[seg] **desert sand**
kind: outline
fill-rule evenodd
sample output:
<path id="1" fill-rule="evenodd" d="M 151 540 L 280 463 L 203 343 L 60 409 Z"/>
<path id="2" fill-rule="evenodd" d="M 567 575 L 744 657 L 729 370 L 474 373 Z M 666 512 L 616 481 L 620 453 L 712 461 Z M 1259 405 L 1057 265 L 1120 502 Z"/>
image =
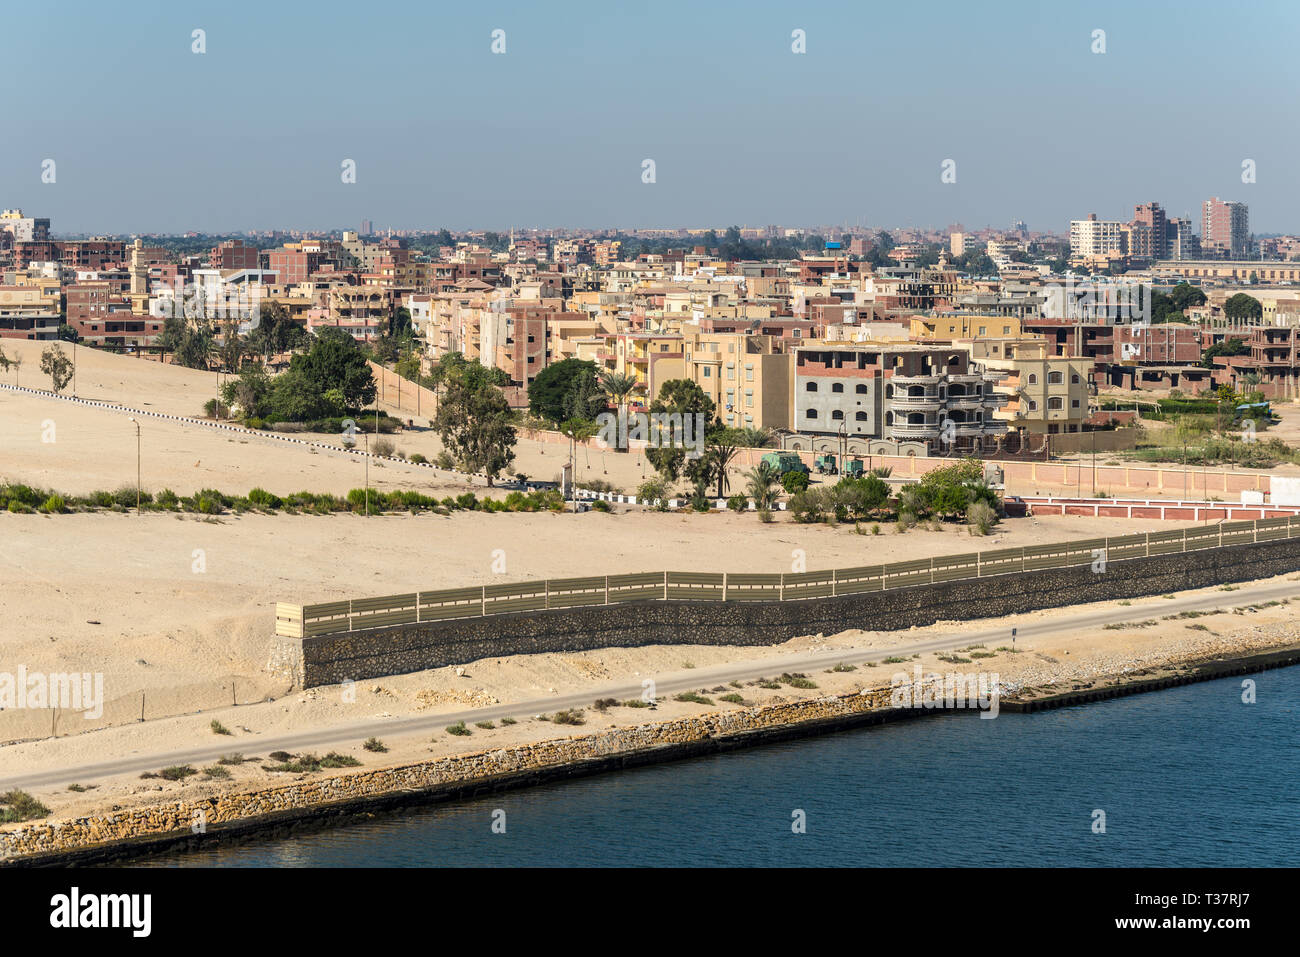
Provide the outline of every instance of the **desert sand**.
<path id="1" fill-rule="evenodd" d="M 807 648 L 882 648 L 988 624 L 948 623 L 901 633 L 854 632 L 798 638 L 774 648 L 661 647 L 491 659 L 469 665 L 361 683 L 354 702 L 343 702 L 336 688 L 294 692 L 266 672 L 275 601 L 306 602 L 504 581 L 654 570 L 787 571 L 802 561 L 809 570 L 1180 527 L 1167 521 L 1044 517 L 1004 522 L 987 538 L 973 538 L 960 526 L 871 535 L 868 527 L 760 523 L 755 515 L 657 513 L 617 505 L 613 514 L 452 513 L 372 517 L 244 514 L 213 517 L 159 513 L 0 514 L 0 564 L 8 586 L 0 591 L 0 671 L 102 672 L 107 705 L 98 721 L 46 709 L 0 711 L 0 768 L 10 770 L 70 767 L 134 752 L 153 753 L 211 744 L 213 717 L 231 728 L 230 751 L 257 754 L 258 739 L 278 732 L 577 693 L 615 682 L 784 655 Z M 363 483 L 365 464 L 359 456 L 148 418 L 142 424 L 140 455 L 143 487 L 188 493 L 207 486 L 241 494 L 258 485 L 283 495 L 301 489 L 342 493 Z M 136 433 L 126 414 L 0 389 L 0 479 L 77 493 L 135 484 Z M 1145 628 L 1063 636 L 995 660 L 1005 679 L 1037 684 L 1112 673 L 1197 654 L 1279 646 L 1297 639 L 1285 606 L 1205 619 L 1209 632 L 1176 620 Z M 180 415 L 195 415 L 215 390 L 215 375 L 81 349 L 77 395 Z M 521 717 L 520 724 L 456 739 L 391 740 L 386 756 L 350 749 L 369 766 L 553 735 L 557 728 Z M 53 788 L 37 794 L 60 816 L 107 804 L 155 799 L 158 789 L 218 787 L 131 779 L 106 780 L 84 795 Z M 372 485 L 447 494 L 466 490 L 467 478 L 392 462 L 369 467 Z M 603 478 L 631 491 L 641 478 L 632 456 L 579 452 L 579 477 Z M 520 439 L 520 471 L 551 479 L 565 454 L 562 447 Z M 40 388 L 39 344 L 9 341 L 5 351 L 25 358 L 18 383 Z M 862 670 L 816 676 L 820 693 L 862 687 L 868 676 Z M 433 456 L 439 447 L 431 431 L 397 436 L 398 448 Z M 647 720 L 630 710 L 588 715 L 591 728 Z M 745 688 L 745 697 L 758 703 L 798 692 Z M 267 773 L 247 764 L 235 769 L 235 787 Z M 689 713 L 696 705 L 665 701 L 658 716 Z M 1018 617 L 1023 622 L 1067 614 L 1063 610 Z"/>

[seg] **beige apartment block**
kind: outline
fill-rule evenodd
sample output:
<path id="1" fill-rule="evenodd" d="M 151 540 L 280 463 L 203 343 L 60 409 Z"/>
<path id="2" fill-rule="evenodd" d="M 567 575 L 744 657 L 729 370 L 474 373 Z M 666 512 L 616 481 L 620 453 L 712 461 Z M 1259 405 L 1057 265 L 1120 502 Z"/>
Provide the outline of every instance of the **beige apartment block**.
<path id="1" fill-rule="evenodd" d="M 996 316 L 955 314 L 946 316 L 910 316 L 910 333 L 913 338 L 948 340 L 959 339 L 1020 337 L 1022 332 L 1020 320 L 1013 316 Z"/>
<path id="2" fill-rule="evenodd" d="M 988 369 L 1005 371 L 1008 375 L 995 385 L 995 391 L 1008 397 L 1005 406 L 995 411 L 996 418 L 1006 422 L 1009 428 L 1033 435 L 1080 432 L 1090 411 L 1089 381 L 1095 367 L 1091 358 L 1054 356 L 1048 343 L 1040 337 L 970 340 L 962 344 L 970 349 L 972 358 Z"/>
<path id="3" fill-rule="evenodd" d="M 705 333 L 689 330 L 684 337 L 684 351 L 681 377 L 694 381 L 714 402 L 719 420 L 730 428 L 787 429 L 791 423 L 793 355 L 776 351 L 776 340 L 771 336 L 736 333 Z"/>

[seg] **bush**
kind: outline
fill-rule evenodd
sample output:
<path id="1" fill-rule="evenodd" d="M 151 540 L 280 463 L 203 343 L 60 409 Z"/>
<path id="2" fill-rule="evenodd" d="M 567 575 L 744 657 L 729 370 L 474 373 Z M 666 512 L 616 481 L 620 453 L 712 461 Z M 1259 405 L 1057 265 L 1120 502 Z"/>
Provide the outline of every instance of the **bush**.
<path id="1" fill-rule="evenodd" d="M 255 487 L 249 492 L 247 497 L 249 502 L 254 506 L 267 509 L 276 509 L 282 506 L 283 502 L 279 497 L 259 487 Z"/>
<path id="2" fill-rule="evenodd" d="M 128 508 L 134 507 L 137 502 L 137 488 L 133 486 L 121 486 L 112 495 L 113 503 Z M 138 492 L 140 504 L 146 504 L 152 501 L 152 494 L 141 490 Z"/>
<path id="3" fill-rule="evenodd" d="M 49 808 L 26 792 L 19 790 L 12 790 L 0 795 L 0 823 L 13 823 L 46 817 L 50 814 Z"/>
<path id="4" fill-rule="evenodd" d="M 213 719 L 210 723 L 210 727 L 213 733 L 220 735 L 231 735 L 232 733 L 220 721 Z"/>
<path id="5" fill-rule="evenodd" d="M 435 458 L 435 463 L 438 468 L 445 470 L 455 470 L 455 462 L 452 456 L 445 450 L 439 452 Z"/>
<path id="6" fill-rule="evenodd" d="M 364 741 L 363 748 L 367 751 L 377 753 L 383 753 L 389 750 L 378 738 L 372 737 Z"/>
<path id="7" fill-rule="evenodd" d="M 997 513 L 986 501 L 971 502 L 966 511 L 966 520 L 970 534 L 974 536 L 985 536 L 989 534 L 992 527 L 998 520 Z"/>
<path id="8" fill-rule="evenodd" d="M 610 503 L 604 500 L 595 500 L 592 504 L 593 510 L 601 512 L 608 513 L 612 511 Z"/>
<path id="9" fill-rule="evenodd" d="M 55 494 L 51 494 L 40 507 L 41 511 L 48 513 L 61 513 L 66 511 L 66 503 L 62 496 Z"/>
<path id="10" fill-rule="evenodd" d="M 414 464 L 424 464 L 428 461 L 426 457 L 419 453 L 414 453 L 409 456 L 409 461 Z"/>
<path id="11" fill-rule="evenodd" d="M 732 511 L 739 513 L 748 510 L 749 500 L 745 495 L 739 494 L 734 494 L 727 499 L 727 508 Z"/>
<path id="12" fill-rule="evenodd" d="M 570 725 L 581 725 L 585 723 L 585 717 L 582 709 L 573 709 L 556 712 L 551 719 L 555 724 Z"/>
<path id="13" fill-rule="evenodd" d="M 371 448 L 372 452 L 376 455 L 386 457 L 394 456 L 395 446 L 391 440 L 384 438 L 378 438 L 373 441 Z"/>
<path id="14" fill-rule="evenodd" d="M 786 471 L 781 478 L 781 484 L 784 490 L 789 494 L 796 494 L 807 490 L 810 483 L 809 475 L 802 471 Z"/>
<path id="15" fill-rule="evenodd" d="M 636 496 L 639 502 L 649 505 L 659 511 L 666 511 L 668 507 L 668 493 L 664 481 L 653 477 L 641 484 L 637 489 Z"/>
<path id="16" fill-rule="evenodd" d="M 168 488 L 164 488 L 155 498 L 155 502 L 160 508 L 172 509 L 176 508 L 179 501 L 178 495 Z"/>
<path id="17" fill-rule="evenodd" d="M 203 407 L 205 415 L 209 418 L 229 418 L 231 410 L 226 404 L 215 398 L 206 401 Z"/>
<path id="18" fill-rule="evenodd" d="M 455 724 L 447 726 L 445 730 L 449 734 L 457 736 L 467 736 L 473 733 L 466 727 L 464 720 Z"/>

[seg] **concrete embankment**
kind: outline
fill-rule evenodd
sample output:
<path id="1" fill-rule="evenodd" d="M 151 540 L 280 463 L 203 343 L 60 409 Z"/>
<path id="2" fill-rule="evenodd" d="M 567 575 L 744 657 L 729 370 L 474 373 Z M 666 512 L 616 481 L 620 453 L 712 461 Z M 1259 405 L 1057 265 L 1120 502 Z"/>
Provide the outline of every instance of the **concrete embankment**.
<path id="1" fill-rule="evenodd" d="M 449 757 L 402 766 L 299 779 L 291 784 L 165 803 L 53 823 L 37 823 L 0 835 L 4 865 L 32 866 L 103 863 L 176 849 L 269 836 L 363 819 L 378 813 L 605 772 L 904 719 L 950 713 L 940 709 L 892 708 L 890 687 L 863 692 L 743 708 Z M 1051 696 L 1001 700 L 1002 712 L 1031 712 L 1300 663 L 1299 647 L 1254 656 L 1194 663 L 1178 674 L 1147 678 L 1140 674 L 1116 677 L 1116 683 Z"/>

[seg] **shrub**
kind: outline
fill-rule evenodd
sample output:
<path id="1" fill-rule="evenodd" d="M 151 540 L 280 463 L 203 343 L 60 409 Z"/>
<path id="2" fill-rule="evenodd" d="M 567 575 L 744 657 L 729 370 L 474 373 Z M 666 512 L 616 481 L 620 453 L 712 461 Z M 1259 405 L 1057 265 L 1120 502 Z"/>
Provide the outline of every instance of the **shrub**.
<path id="1" fill-rule="evenodd" d="M 133 486 L 121 486 L 112 495 L 113 503 L 128 508 L 134 507 L 137 502 L 137 488 Z M 139 490 L 139 500 L 141 504 L 147 504 L 152 502 L 152 494 L 143 490 Z"/>
<path id="2" fill-rule="evenodd" d="M 725 701 L 730 703 L 739 704 L 744 704 L 745 701 L 742 695 L 733 692 L 721 696 L 719 700 Z"/>
<path id="3" fill-rule="evenodd" d="M 789 494 L 794 494 L 808 490 L 810 482 L 809 475 L 801 470 L 799 471 L 788 471 L 784 473 L 781 479 L 781 484 L 784 490 Z"/>
<path id="4" fill-rule="evenodd" d="M 455 724 L 447 726 L 445 730 L 449 734 L 457 736 L 467 736 L 473 733 L 466 726 L 464 720 Z"/>
<path id="5" fill-rule="evenodd" d="M 220 735 L 230 735 L 233 733 L 223 725 L 220 721 L 213 719 L 210 723 L 210 727 L 213 733 Z"/>
<path id="6" fill-rule="evenodd" d="M 732 511 L 739 513 L 748 510 L 749 500 L 745 495 L 739 494 L 734 494 L 727 499 L 727 508 Z"/>
<path id="7" fill-rule="evenodd" d="M 455 470 L 455 462 L 451 455 L 445 450 L 441 450 L 435 458 L 435 463 L 438 468 L 446 470 Z"/>
<path id="8" fill-rule="evenodd" d="M 476 727 L 487 730 L 491 730 L 495 728 L 494 722 L 490 721 L 482 721 L 476 722 Z"/>
<path id="9" fill-rule="evenodd" d="M 509 717 L 504 717 L 500 719 L 500 723 L 504 726 L 517 724 L 517 720 L 513 718 Z"/>
<path id="10" fill-rule="evenodd" d="M 50 813 L 49 809 L 39 801 L 26 792 L 14 789 L 0 795 L 0 823 L 13 823 L 47 817 Z"/>
<path id="11" fill-rule="evenodd" d="M 585 715 L 581 709 L 573 709 L 556 712 L 551 719 L 555 724 L 570 725 L 581 725 L 585 723 Z"/>
<path id="12" fill-rule="evenodd" d="M 695 703 L 712 706 L 715 703 L 709 698 L 696 692 L 684 692 L 675 696 L 674 700 L 681 702 Z"/>
<path id="13" fill-rule="evenodd" d="M 609 708 L 618 706 L 618 701 L 614 698 L 603 698 L 596 700 L 593 704 L 594 709 L 602 713 L 606 712 Z"/>
<path id="14" fill-rule="evenodd" d="M 966 519 L 970 534 L 976 536 L 985 536 L 989 534 L 992 527 L 998 520 L 997 513 L 986 501 L 980 500 L 971 503 L 966 510 Z"/>
<path id="15" fill-rule="evenodd" d="M 206 777 L 210 779 L 228 779 L 232 776 L 230 771 L 225 767 L 219 764 L 204 768 L 203 772 Z"/>
<path id="16" fill-rule="evenodd" d="M 283 502 L 279 497 L 259 487 L 251 489 L 247 497 L 249 502 L 254 506 L 267 509 L 276 509 L 282 506 Z"/>
<path id="17" fill-rule="evenodd" d="M 246 759 L 242 753 L 232 753 L 234 754 L 224 755 L 219 758 L 217 763 L 221 765 L 240 765 L 244 763 Z"/>
<path id="18" fill-rule="evenodd" d="M 378 438 L 373 441 L 371 448 L 372 452 L 376 455 L 386 457 L 394 456 L 395 446 L 393 442 L 386 438 Z"/>
<path id="19" fill-rule="evenodd" d="M 155 498 L 155 503 L 160 507 L 168 509 L 172 509 L 176 508 L 179 501 L 178 497 L 175 492 L 165 487 Z"/>
<path id="20" fill-rule="evenodd" d="M 409 462 L 416 464 L 424 464 L 428 461 L 426 457 L 419 453 L 414 453 L 409 456 Z"/>
<path id="21" fill-rule="evenodd" d="M 159 776 L 170 781 L 179 781 L 198 773 L 192 766 L 185 765 L 183 766 L 173 766 L 162 769 L 159 773 Z"/>
<path id="22" fill-rule="evenodd" d="M 41 511 L 48 513 L 61 513 L 66 511 L 66 503 L 62 496 L 55 494 L 51 494 L 41 506 Z"/>
<path id="23" fill-rule="evenodd" d="M 229 418 L 231 410 L 226 404 L 215 398 L 207 400 L 203 407 L 205 415 L 209 418 Z"/>
<path id="24" fill-rule="evenodd" d="M 612 510 L 610 503 L 604 500 L 595 500 L 592 504 L 593 510 L 606 513 L 610 513 Z"/>
<path id="25" fill-rule="evenodd" d="M 805 675 L 797 673 L 794 674 L 784 673 L 778 679 L 791 687 L 803 689 L 810 689 L 818 687 L 815 682 L 812 681 Z"/>
<path id="26" fill-rule="evenodd" d="M 636 495 L 639 502 L 650 506 L 660 511 L 666 511 L 668 507 L 668 492 L 665 484 L 661 479 L 653 478 L 644 482 L 638 487 Z"/>

